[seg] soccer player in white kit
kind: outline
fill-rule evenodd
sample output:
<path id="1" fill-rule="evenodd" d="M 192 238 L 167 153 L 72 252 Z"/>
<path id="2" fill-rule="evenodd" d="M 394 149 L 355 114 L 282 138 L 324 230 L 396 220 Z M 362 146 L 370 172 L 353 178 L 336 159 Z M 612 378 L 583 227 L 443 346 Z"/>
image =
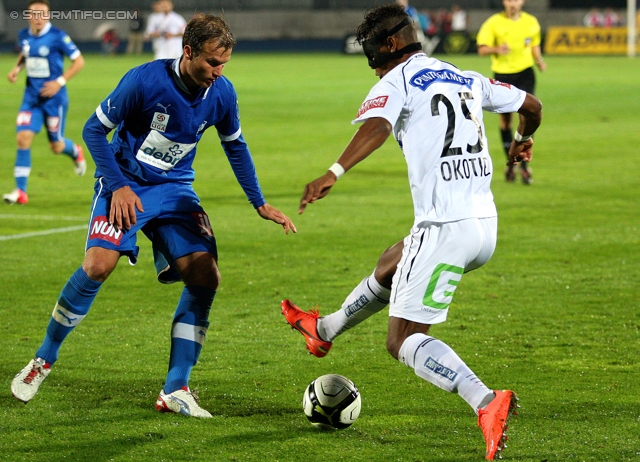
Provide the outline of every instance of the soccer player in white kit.
<path id="1" fill-rule="evenodd" d="M 154 59 L 172 59 L 179 58 L 182 53 L 182 39 L 186 25 L 185 19 L 173 10 L 174 6 L 170 0 L 159 0 L 153 4 L 154 12 L 149 16 L 147 30 L 146 28 L 145 37 L 153 39 L 153 43 Z"/>
<path id="2" fill-rule="evenodd" d="M 354 122 L 363 123 L 337 162 L 321 177 L 307 185 L 298 211 L 302 213 L 308 204 L 326 196 L 335 183 L 344 173 L 381 146 L 392 132 L 401 147 L 407 162 L 415 216 L 414 224 L 407 238 L 383 252 L 375 272 L 359 284 L 347 298 L 341 309 L 321 319 L 316 311 L 304 312 L 288 300 L 282 301 L 282 311 L 290 325 L 305 335 L 309 351 L 319 357 L 326 355 L 335 337 L 390 304 L 387 349 L 392 356 L 413 369 L 418 376 L 449 392 L 458 393 L 475 411 L 486 442 L 486 459 L 493 460 L 505 446 L 507 421 L 516 406 L 517 397 L 511 390 L 490 390 L 447 344 L 428 335 L 430 325 L 445 322 L 453 295 L 464 273 L 482 266 L 494 253 L 497 234 L 497 213 L 490 187 L 493 170 L 483 124 L 483 110 L 494 112 L 519 112 L 520 121 L 510 152 L 510 163 L 531 159 L 533 141 L 530 137 L 540 124 L 542 105 L 537 98 L 513 87 L 427 56 L 423 52 L 402 6 L 386 5 L 369 11 L 356 34 L 380 81 L 371 89 Z"/>

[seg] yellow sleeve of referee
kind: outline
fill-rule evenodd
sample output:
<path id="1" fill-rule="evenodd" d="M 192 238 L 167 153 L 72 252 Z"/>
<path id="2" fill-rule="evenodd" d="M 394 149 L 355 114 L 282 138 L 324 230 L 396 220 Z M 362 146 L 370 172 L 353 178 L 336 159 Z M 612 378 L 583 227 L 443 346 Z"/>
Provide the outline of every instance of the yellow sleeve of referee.
<path id="1" fill-rule="evenodd" d="M 491 16 L 482 25 L 477 35 L 476 41 L 478 46 L 483 45 L 495 47 L 506 43 L 511 51 L 505 55 L 491 54 L 491 68 L 493 72 L 503 74 L 512 74 L 520 72 L 534 65 L 534 61 L 531 50 L 535 46 L 539 46 L 541 42 L 541 29 L 536 17 L 522 11 L 518 20 L 511 20 L 503 12 Z"/>

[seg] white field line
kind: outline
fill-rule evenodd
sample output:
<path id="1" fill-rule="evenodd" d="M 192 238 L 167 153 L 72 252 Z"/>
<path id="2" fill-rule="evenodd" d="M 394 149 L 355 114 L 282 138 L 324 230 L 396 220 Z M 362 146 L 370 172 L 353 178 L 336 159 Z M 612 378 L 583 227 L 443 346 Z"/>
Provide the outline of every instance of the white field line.
<path id="1" fill-rule="evenodd" d="M 87 229 L 87 225 L 80 225 L 68 227 L 51 229 L 42 231 L 26 233 L 10 235 L 0 236 L 0 241 L 4 241 L 14 239 L 20 239 L 38 236 L 50 235 L 51 234 L 68 232 Z"/>
<path id="2" fill-rule="evenodd" d="M 14 219 L 35 220 L 58 221 L 81 221 L 86 222 L 88 217 L 59 216 L 33 215 L 9 214 L 0 214 L 0 219 Z"/>

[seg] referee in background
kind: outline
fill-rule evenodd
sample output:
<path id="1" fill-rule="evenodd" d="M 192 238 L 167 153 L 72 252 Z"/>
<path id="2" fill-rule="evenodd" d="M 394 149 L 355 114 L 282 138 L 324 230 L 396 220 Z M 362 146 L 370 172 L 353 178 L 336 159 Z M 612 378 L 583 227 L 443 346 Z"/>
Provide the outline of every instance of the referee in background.
<path id="1" fill-rule="evenodd" d="M 484 22 L 477 35 L 477 51 L 480 56 L 491 55 L 491 69 L 494 73 L 494 79 L 510 84 L 528 93 L 535 94 L 535 74 L 533 69 L 534 63 L 542 73 L 546 70 L 546 64 L 542 57 L 540 45 L 541 41 L 541 29 L 538 21 L 534 16 L 522 11 L 525 0 L 502 0 L 504 11 L 493 15 Z M 499 125 L 504 148 L 508 158 L 509 147 L 513 139 L 512 113 L 499 114 L 500 120 Z M 527 162 L 520 162 L 520 171 L 523 183 L 528 185 L 533 183 L 532 174 Z M 505 170 L 505 177 L 508 182 L 514 182 L 516 177 L 516 167 L 512 165 Z"/>

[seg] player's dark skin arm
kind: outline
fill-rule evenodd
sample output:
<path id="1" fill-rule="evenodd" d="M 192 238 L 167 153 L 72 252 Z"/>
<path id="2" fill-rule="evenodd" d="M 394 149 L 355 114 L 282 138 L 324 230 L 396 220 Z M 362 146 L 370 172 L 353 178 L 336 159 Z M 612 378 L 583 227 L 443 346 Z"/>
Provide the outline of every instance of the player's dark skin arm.
<path id="1" fill-rule="evenodd" d="M 522 136 L 529 136 L 533 134 L 541 124 L 542 116 L 542 104 L 540 100 L 531 94 L 527 93 L 525 100 L 518 111 L 519 117 L 519 124 L 517 130 Z M 509 165 L 516 164 L 521 161 L 531 161 L 533 153 L 532 150 L 533 142 L 533 138 L 523 142 L 512 141 L 509 151 Z"/>

